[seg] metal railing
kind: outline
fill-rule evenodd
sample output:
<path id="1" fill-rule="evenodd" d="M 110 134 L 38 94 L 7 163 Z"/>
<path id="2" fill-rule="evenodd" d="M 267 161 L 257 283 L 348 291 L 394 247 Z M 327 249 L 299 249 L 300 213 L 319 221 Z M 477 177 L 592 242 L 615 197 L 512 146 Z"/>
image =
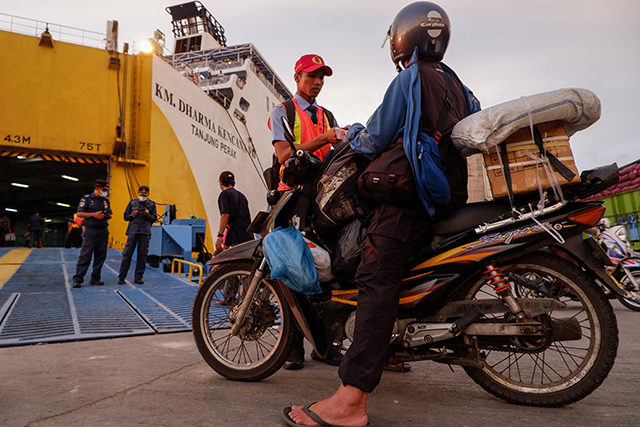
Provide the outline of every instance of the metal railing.
<path id="1" fill-rule="evenodd" d="M 198 283 L 200 287 L 201 283 L 202 285 L 203 271 L 202 265 L 194 263 L 180 259 L 175 258 L 172 260 L 171 271 L 172 276 L 175 270 L 175 265 L 180 264 L 178 272 L 178 277 L 180 277 L 182 270 L 182 264 L 186 264 L 189 266 L 188 279 L 190 283 L 192 280 L 193 269 L 195 268 L 199 269 L 199 279 Z"/>
<path id="2" fill-rule="evenodd" d="M 62 25 L 56 24 L 0 13 L 0 30 L 16 33 L 40 37 L 43 32 L 48 31 L 55 41 L 60 41 L 82 45 L 91 47 L 104 48 L 106 34 Z"/>

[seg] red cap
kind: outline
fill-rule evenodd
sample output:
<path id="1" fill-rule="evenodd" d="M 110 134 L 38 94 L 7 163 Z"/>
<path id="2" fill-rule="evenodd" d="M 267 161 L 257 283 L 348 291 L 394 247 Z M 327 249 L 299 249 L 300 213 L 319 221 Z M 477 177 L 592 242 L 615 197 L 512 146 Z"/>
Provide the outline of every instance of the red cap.
<path id="1" fill-rule="evenodd" d="M 304 55 L 296 62 L 294 70 L 296 74 L 297 73 L 302 71 L 307 72 L 312 72 L 320 68 L 324 68 L 325 74 L 327 76 L 331 76 L 333 73 L 332 69 L 324 63 L 324 60 L 319 55 L 311 54 L 307 54 L 309 55 Z"/>

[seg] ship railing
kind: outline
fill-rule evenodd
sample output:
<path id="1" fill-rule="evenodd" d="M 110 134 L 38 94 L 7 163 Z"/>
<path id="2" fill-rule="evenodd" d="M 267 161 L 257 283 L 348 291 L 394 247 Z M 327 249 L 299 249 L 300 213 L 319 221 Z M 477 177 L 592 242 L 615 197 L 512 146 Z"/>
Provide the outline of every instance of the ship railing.
<path id="1" fill-rule="evenodd" d="M 229 109 L 231 105 L 231 100 L 218 90 L 216 89 L 209 89 L 207 92 L 209 96 L 221 105 L 226 109 Z"/>
<path id="2" fill-rule="evenodd" d="M 164 60 L 177 69 L 182 64 L 187 64 L 195 67 L 196 62 L 221 64 L 221 66 L 232 67 L 233 61 L 238 61 L 238 66 L 243 68 L 247 66 L 245 63 L 250 62 L 249 67 L 271 90 L 275 95 L 283 101 L 292 97 L 293 95 L 282 81 L 276 75 L 272 68 L 252 44 L 243 44 L 234 46 L 217 48 L 203 51 L 182 53 L 164 56 Z"/>
<path id="3" fill-rule="evenodd" d="M 45 32 L 49 32 L 55 41 L 61 41 L 85 46 L 101 48 L 105 48 L 105 34 L 46 22 L 0 13 L 0 30 L 39 37 Z"/>

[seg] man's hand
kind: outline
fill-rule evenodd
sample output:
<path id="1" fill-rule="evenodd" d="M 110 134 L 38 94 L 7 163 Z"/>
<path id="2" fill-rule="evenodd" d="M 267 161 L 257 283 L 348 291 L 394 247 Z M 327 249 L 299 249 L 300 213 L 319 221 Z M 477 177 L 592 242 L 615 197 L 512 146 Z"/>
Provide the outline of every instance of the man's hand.
<path id="1" fill-rule="evenodd" d="M 144 215 L 142 216 L 147 216 L 149 212 L 147 211 L 149 210 L 142 210 L 144 211 L 140 211 L 140 214 Z"/>
<path id="2" fill-rule="evenodd" d="M 94 214 L 94 218 L 96 218 L 100 220 L 102 220 L 105 216 L 105 214 L 101 212 L 95 212 Z"/>
<path id="3" fill-rule="evenodd" d="M 224 250 L 223 240 L 219 238 L 218 238 L 215 243 L 215 253 L 217 254 L 223 252 Z"/>

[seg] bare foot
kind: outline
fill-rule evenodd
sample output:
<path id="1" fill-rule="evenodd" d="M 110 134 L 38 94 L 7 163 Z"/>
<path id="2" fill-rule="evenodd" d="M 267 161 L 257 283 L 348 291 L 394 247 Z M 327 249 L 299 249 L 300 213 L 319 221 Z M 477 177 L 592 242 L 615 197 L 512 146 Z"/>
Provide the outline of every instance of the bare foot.
<path id="1" fill-rule="evenodd" d="M 366 412 L 366 405 L 368 394 L 355 387 L 341 385 L 334 395 L 327 399 L 317 402 L 310 407 L 311 410 L 327 423 L 331 425 L 349 427 L 362 427 L 368 425 L 368 418 Z M 301 406 L 293 406 L 289 416 L 292 420 L 298 424 L 308 426 L 317 426 L 321 425 L 315 421 L 305 412 Z"/>

